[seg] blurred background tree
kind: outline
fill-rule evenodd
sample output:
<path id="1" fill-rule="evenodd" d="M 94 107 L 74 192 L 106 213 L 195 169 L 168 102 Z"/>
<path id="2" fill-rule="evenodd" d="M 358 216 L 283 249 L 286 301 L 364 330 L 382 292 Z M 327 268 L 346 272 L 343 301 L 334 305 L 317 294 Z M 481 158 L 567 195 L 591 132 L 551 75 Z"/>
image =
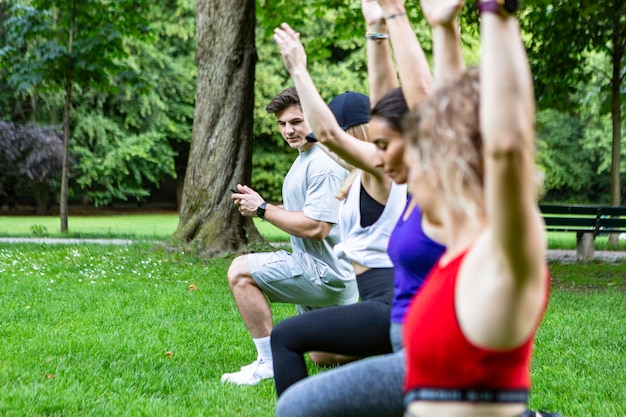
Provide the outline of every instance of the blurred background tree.
<path id="1" fill-rule="evenodd" d="M 97 82 L 72 81 L 70 153 L 72 157 L 68 195 L 73 205 L 85 201 L 98 206 L 167 200 L 172 208 L 179 208 L 193 125 L 197 74 L 195 0 L 155 0 L 133 20 L 145 23 L 143 30 L 129 30 L 108 40 L 107 48 L 119 48 L 114 63 L 118 69 Z M 585 0 L 567 1 L 527 0 L 519 15 L 534 74 L 538 109 L 537 120 L 538 164 L 546 176 L 546 202 L 621 204 L 625 165 L 621 144 L 624 132 L 626 2 L 618 0 Z M 286 20 L 300 33 L 309 57 L 309 70 L 325 101 L 347 89 L 367 93 L 364 27 L 358 2 L 306 0 L 295 5 L 285 0 L 256 0 L 255 43 L 257 58 L 254 80 L 251 183 L 268 200 L 279 202 L 282 180 L 295 156 L 276 131 L 274 119 L 265 113 L 265 106 L 275 94 L 291 84 L 271 36 L 275 27 Z M 62 124 L 66 94 L 59 84 L 66 79 L 56 76 L 43 83 L 41 63 L 62 55 L 60 38 L 44 39 L 43 32 L 16 40 L 15 19 L 32 22 L 28 29 L 45 28 L 60 20 L 51 19 L 72 2 L 46 2 L 39 0 L 5 0 L 0 3 L 0 120 L 19 125 L 55 126 Z M 478 19 L 470 1 L 462 15 L 463 39 L 467 62 L 474 63 L 478 60 Z M 115 12 L 132 3 L 88 0 L 79 3 L 92 6 L 93 14 L 86 15 L 93 21 L 113 23 Z M 429 56 L 431 50 L 430 31 L 422 17 L 416 0 L 406 1 L 412 24 Z M 74 52 L 86 54 L 98 44 L 101 31 L 91 40 Z M 19 184 L 14 193 L 32 198 L 32 190 Z M 52 194 L 59 199 L 59 181 L 50 184 Z M 104 68 L 95 61 L 91 61 L 94 71 Z"/>

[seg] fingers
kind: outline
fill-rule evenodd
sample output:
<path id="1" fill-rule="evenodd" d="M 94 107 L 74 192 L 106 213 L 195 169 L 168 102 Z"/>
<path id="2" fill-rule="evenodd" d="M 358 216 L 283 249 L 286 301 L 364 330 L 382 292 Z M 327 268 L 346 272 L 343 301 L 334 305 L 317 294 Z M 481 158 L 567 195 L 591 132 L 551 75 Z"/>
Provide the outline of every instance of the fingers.
<path id="1" fill-rule="evenodd" d="M 292 29 L 287 23 L 283 23 L 282 22 L 281 27 L 289 36 L 299 36 L 299 34 Z"/>
<path id="2" fill-rule="evenodd" d="M 282 23 L 279 28 L 275 28 L 273 37 L 276 41 L 289 39 L 290 38 L 298 40 L 300 35 L 300 34 L 296 32 L 286 23 Z"/>
<path id="3" fill-rule="evenodd" d="M 247 185 L 243 185 L 242 188 L 244 193 L 256 193 L 256 191 Z"/>

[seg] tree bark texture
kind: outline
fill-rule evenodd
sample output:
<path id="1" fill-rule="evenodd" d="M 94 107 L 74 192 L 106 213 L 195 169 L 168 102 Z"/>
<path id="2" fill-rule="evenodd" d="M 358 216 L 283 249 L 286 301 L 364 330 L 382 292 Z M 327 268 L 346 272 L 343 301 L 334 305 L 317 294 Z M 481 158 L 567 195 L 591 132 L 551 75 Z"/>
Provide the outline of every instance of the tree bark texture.
<path id="1" fill-rule="evenodd" d="M 256 60 L 255 37 L 255 0 L 196 0 L 197 63 L 198 75 L 192 138 L 181 204 L 179 225 L 173 237 L 173 244 L 183 243 L 188 250 L 207 256 L 213 256 L 228 252 L 245 252 L 250 241 L 260 241 L 261 237 L 250 219 L 241 216 L 232 202 L 230 190 L 238 183 L 249 184 L 251 175 L 254 93 L 254 69 Z"/>
<path id="2" fill-rule="evenodd" d="M 615 26 L 613 32 L 613 68 L 611 84 L 612 88 L 611 99 L 612 129 L 612 152 L 611 175 L 611 205 L 617 206 L 621 205 L 620 169 L 621 165 L 621 117 L 622 113 L 621 108 L 621 96 L 620 98 L 622 76 L 621 74 L 622 70 L 621 63 L 624 57 L 625 50 L 626 34 L 620 24 L 620 19 L 619 14 L 613 17 Z M 616 232 L 609 235 L 609 244 L 614 247 L 617 247 L 619 242 L 619 236 Z M 618 12 L 619 10 L 616 2 L 615 8 Z"/>
<path id="3" fill-rule="evenodd" d="M 73 50 L 73 41 L 75 24 L 76 8 L 76 0 L 72 1 L 72 12 L 69 35 L 68 46 L 68 60 L 66 73 L 65 86 L 66 91 L 63 126 L 63 148 L 62 171 L 62 176 L 60 198 L 60 232 L 63 234 L 68 232 L 68 200 L 69 178 L 69 143 L 71 135 L 70 124 L 70 113 L 72 104 L 73 60 L 72 56 Z"/>

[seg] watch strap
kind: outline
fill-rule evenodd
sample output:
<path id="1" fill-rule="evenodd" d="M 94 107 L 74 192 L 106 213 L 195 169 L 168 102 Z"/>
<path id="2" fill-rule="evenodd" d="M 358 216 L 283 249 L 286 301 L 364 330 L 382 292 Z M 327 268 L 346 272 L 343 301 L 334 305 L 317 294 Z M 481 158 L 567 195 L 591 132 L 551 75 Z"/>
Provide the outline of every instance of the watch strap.
<path id="1" fill-rule="evenodd" d="M 501 4 L 498 1 L 494 0 L 490 0 L 488 1 L 478 1 L 476 4 L 477 9 L 479 13 L 479 14 L 486 13 L 490 13 L 501 14 L 502 12 Z"/>
<path id="2" fill-rule="evenodd" d="M 262 219 L 264 219 L 265 213 L 265 209 L 267 205 L 268 204 L 264 201 L 257 207 L 256 212 L 257 216 Z"/>
<path id="3" fill-rule="evenodd" d="M 480 0 L 476 3 L 476 7 L 480 15 L 481 14 L 486 12 L 489 13 L 494 13 L 503 16 L 508 16 L 516 12 L 519 8 L 519 0 L 492 0 L 480 1 Z"/>

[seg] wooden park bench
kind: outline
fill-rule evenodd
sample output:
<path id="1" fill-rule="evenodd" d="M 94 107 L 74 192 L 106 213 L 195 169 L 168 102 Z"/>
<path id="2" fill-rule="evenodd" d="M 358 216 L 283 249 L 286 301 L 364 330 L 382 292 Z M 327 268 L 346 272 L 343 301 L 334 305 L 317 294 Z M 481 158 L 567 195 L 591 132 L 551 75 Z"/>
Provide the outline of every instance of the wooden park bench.
<path id="1" fill-rule="evenodd" d="M 577 240 L 577 259 L 584 262 L 588 262 L 594 259 L 594 240 L 599 234 L 626 233 L 626 206 L 568 205 L 539 204 L 545 222 L 547 231 L 570 232 L 576 232 Z"/>

